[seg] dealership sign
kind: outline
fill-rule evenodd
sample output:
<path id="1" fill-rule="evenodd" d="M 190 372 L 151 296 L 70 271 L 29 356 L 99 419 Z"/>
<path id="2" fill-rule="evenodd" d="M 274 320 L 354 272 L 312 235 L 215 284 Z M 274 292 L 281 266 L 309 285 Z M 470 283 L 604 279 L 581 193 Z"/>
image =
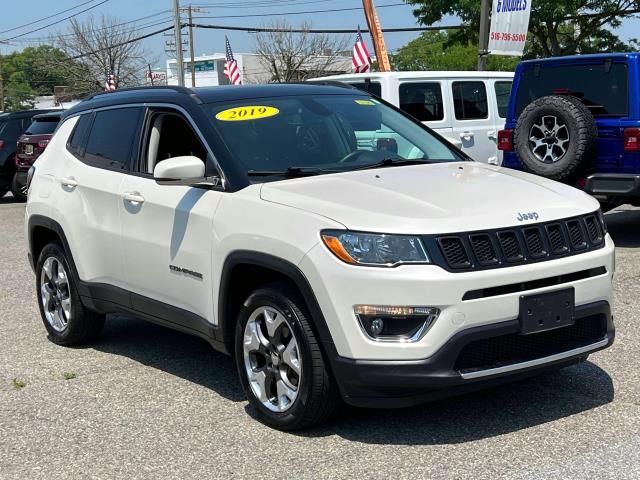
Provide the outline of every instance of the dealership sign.
<path id="1" fill-rule="evenodd" d="M 493 4 L 491 20 L 491 28 L 489 42 L 489 53 L 495 55 L 507 55 L 522 56 L 527 37 L 531 8 L 532 0 L 494 0 Z"/>

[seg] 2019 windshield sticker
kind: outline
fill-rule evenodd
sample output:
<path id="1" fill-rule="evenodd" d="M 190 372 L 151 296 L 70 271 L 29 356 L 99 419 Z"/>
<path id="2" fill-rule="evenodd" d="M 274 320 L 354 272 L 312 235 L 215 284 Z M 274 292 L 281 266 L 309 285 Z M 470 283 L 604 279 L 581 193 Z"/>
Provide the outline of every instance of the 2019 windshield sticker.
<path id="1" fill-rule="evenodd" d="M 279 110 L 277 108 L 269 106 L 259 106 L 247 106 L 237 107 L 221 111 L 216 115 L 215 119 L 222 121 L 244 121 L 255 120 L 275 116 L 279 114 Z"/>
<path id="2" fill-rule="evenodd" d="M 375 104 L 377 103 L 372 100 L 367 100 L 359 99 L 354 101 L 360 105 L 372 106 L 377 105 Z"/>

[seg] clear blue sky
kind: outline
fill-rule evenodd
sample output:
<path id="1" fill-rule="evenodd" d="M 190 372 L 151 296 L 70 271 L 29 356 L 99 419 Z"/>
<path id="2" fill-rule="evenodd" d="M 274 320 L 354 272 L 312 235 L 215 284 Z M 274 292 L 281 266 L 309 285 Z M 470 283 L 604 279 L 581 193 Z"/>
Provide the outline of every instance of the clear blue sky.
<path id="1" fill-rule="evenodd" d="M 207 5 L 207 13 L 197 14 L 216 17 L 198 20 L 203 23 L 249 26 L 259 26 L 268 23 L 271 18 L 285 19 L 294 26 L 308 20 L 315 28 L 354 28 L 359 24 L 366 27 L 361 0 L 240 0 L 193 0 L 193 5 Z M 0 34 L 0 38 L 8 38 L 54 22 L 101 1 L 97 0 L 58 16 L 36 23 L 31 22 L 86 2 L 88 0 L 1 0 L 0 32 L 24 24 L 31 24 L 21 29 Z M 151 15 L 159 14 L 141 21 L 137 25 L 156 23 L 169 18 L 172 0 L 108 0 L 107 2 L 77 17 L 82 18 L 92 15 L 106 14 L 118 17 L 123 22 Z M 253 51 L 254 34 L 249 33 L 206 30 L 195 30 L 195 55 L 224 51 L 224 33 L 229 37 L 235 53 Z M 406 27 L 416 25 L 410 5 L 404 5 L 384 7 L 384 5 L 401 4 L 402 0 L 375 0 L 382 27 Z M 69 21 L 63 22 L 14 40 L 8 45 L 0 45 L 0 53 L 5 53 L 44 41 L 49 35 L 64 31 Z M 163 65 L 166 57 L 164 53 L 164 37 L 159 35 L 144 41 L 145 46 L 152 56 L 159 60 L 158 65 Z M 385 36 L 388 50 L 395 50 L 416 37 L 419 33 L 390 33 Z M 625 40 L 638 36 L 640 31 L 640 19 L 627 20 L 618 33 Z M 300 11 L 322 11 L 311 14 L 267 17 L 251 16 L 258 15 Z M 336 8 L 358 8 L 358 10 L 338 12 L 325 12 Z M 169 23 L 143 29 L 140 33 L 148 33 Z M 449 18 L 443 24 L 455 24 L 457 19 Z M 183 7 L 189 4 L 189 0 L 181 0 Z M 227 17 L 247 15 L 239 18 Z"/>

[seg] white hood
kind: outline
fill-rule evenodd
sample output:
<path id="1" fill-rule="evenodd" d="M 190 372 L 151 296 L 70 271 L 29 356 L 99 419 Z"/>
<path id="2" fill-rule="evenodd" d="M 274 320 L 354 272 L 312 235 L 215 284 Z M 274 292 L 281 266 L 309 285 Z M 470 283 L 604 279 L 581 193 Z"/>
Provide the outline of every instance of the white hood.
<path id="1" fill-rule="evenodd" d="M 519 214 L 538 213 L 538 223 L 593 212 L 599 207 L 598 202 L 579 190 L 544 178 L 517 171 L 474 162 L 457 162 L 426 165 L 406 166 L 323 175 L 267 183 L 262 186 L 261 198 L 267 201 L 285 205 L 322 215 L 343 224 L 348 229 L 376 232 L 417 234 L 446 233 L 508 227 L 525 224 L 516 218 Z"/>

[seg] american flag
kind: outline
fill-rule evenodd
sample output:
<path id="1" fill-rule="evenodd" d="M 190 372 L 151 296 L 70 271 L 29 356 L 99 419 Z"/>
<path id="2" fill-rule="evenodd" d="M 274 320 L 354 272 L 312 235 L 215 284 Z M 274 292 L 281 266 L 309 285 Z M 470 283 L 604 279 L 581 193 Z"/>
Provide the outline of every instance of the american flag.
<path id="1" fill-rule="evenodd" d="M 224 66 L 224 74 L 229 80 L 231 84 L 236 85 L 241 85 L 241 77 L 237 62 L 234 57 L 228 38 L 225 35 L 226 49 L 226 60 Z"/>
<path id="2" fill-rule="evenodd" d="M 355 73 L 363 73 L 368 71 L 370 67 L 371 63 L 370 55 L 364 42 L 361 35 L 359 25 L 358 29 L 355 43 L 353 48 L 352 57 L 352 62 L 354 69 Z"/>
<path id="3" fill-rule="evenodd" d="M 116 78 L 111 68 L 108 68 L 106 72 L 105 92 L 106 91 L 112 91 L 116 90 L 117 86 Z"/>

